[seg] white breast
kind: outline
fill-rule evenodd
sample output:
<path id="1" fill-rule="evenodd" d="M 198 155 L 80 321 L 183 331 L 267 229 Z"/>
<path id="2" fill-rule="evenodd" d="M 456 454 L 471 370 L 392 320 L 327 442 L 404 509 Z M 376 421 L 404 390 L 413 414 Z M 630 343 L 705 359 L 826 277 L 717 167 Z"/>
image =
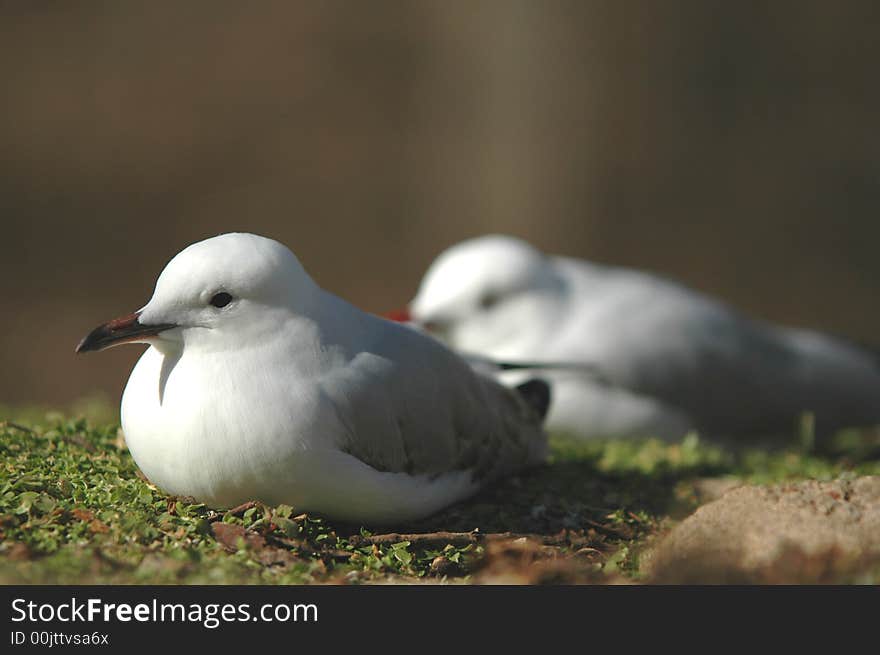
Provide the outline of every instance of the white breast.
<path id="1" fill-rule="evenodd" d="M 220 357 L 199 357 L 197 362 L 190 354 L 176 360 L 151 347 L 142 356 L 133 370 L 123 395 L 121 412 L 123 430 L 132 456 L 150 480 L 169 493 L 194 496 L 210 504 L 225 505 L 241 497 L 258 498 L 267 487 L 289 479 L 298 453 L 309 449 L 317 433 L 332 439 L 335 425 L 332 417 L 324 417 L 324 432 L 310 430 L 310 425 L 319 419 L 320 405 L 314 397 L 309 397 L 308 388 L 294 380 L 285 386 L 284 397 L 279 397 L 279 388 L 259 372 L 259 361 L 254 361 L 250 371 L 238 368 L 234 379 Z"/>
<path id="2" fill-rule="evenodd" d="M 315 386 L 295 382 L 280 386 L 261 371 L 259 357 L 249 356 L 250 366 L 235 381 L 227 376 L 228 368 L 203 357 L 198 362 L 182 356 L 168 372 L 163 372 L 163 363 L 170 368 L 173 361 L 151 346 L 137 362 L 122 397 L 122 427 L 133 458 L 150 481 L 169 494 L 191 496 L 214 507 L 230 507 L 252 499 L 274 504 L 286 503 L 304 511 L 315 511 L 346 520 L 388 522 L 418 518 L 474 493 L 479 487 L 468 471 L 454 471 L 438 476 L 380 472 L 334 447 L 341 439 L 338 431 L 345 430 L 329 404 L 314 395 Z"/>

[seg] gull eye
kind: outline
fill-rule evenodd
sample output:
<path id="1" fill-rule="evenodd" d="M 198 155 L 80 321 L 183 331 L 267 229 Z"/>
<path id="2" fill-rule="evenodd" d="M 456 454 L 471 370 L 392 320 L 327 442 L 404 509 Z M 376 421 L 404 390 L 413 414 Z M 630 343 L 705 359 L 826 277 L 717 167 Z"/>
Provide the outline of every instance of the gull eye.
<path id="1" fill-rule="evenodd" d="M 222 308 L 229 304 L 233 299 L 231 295 L 225 292 L 219 292 L 212 297 L 210 301 L 211 305 L 217 308 Z"/>
<path id="2" fill-rule="evenodd" d="M 487 310 L 491 308 L 499 302 L 500 296 L 494 293 L 486 293 L 481 297 L 479 301 L 479 305 L 481 309 Z"/>

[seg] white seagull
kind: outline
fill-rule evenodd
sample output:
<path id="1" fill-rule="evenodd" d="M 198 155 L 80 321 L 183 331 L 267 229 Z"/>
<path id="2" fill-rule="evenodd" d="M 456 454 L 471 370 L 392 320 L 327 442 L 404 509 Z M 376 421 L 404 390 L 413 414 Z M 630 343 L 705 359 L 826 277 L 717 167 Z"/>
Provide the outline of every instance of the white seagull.
<path id="1" fill-rule="evenodd" d="M 873 425 L 880 422 L 880 357 L 849 342 L 813 331 L 776 326 L 746 317 L 727 305 L 667 279 L 635 270 L 610 267 L 570 258 L 545 255 L 527 243 L 511 237 L 491 235 L 462 242 L 442 253 L 430 266 L 409 309 L 410 319 L 465 355 L 476 355 L 483 368 L 486 360 L 537 370 L 552 386 L 552 401 L 546 429 L 580 437 L 652 435 L 675 439 L 691 429 L 713 437 L 769 437 L 791 434 L 803 413 L 813 413 L 817 435 L 845 427 Z"/>
<path id="2" fill-rule="evenodd" d="M 121 423 L 132 457 L 150 481 L 170 494 L 191 496 L 214 507 L 229 507 L 251 500 L 286 504 L 342 520 L 385 523 L 421 518 L 468 496 L 493 479 L 545 460 L 547 438 L 540 424 L 549 402 L 548 386 L 537 379 L 515 391 L 473 371 L 468 364 L 433 338 L 364 312 L 317 286 L 291 251 L 273 239 L 233 232 L 193 244 L 174 257 L 160 274 L 152 298 L 141 310 L 98 327 L 77 346 L 77 352 L 99 350 L 126 342 L 150 344 L 130 374 L 121 402 Z"/>

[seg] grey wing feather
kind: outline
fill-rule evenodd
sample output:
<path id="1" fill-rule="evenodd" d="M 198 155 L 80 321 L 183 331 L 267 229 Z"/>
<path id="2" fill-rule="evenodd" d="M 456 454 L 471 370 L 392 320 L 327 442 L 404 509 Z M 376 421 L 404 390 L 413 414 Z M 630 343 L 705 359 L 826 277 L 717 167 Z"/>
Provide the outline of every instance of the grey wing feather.
<path id="1" fill-rule="evenodd" d="M 472 470 L 478 478 L 493 478 L 542 460 L 546 453 L 546 436 L 541 426 L 541 418 L 516 391 L 506 388 L 490 377 L 475 372 L 462 360 L 435 340 L 403 327 L 384 326 L 383 338 L 352 359 L 342 378 L 338 377 L 324 387 L 324 393 L 337 409 L 338 415 L 356 417 L 357 425 L 347 425 L 345 443 L 337 444 L 343 450 L 380 471 L 435 474 L 457 470 Z"/>
<path id="2" fill-rule="evenodd" d="M 640 311 L 633 311 L 634 329 L 611 333 L 612 342 L 603 344 L 611 357 L 598 365 L 614 384 L 659 399 L 690 414 L 701 431 L 731 433 L 791 431 L 799 412 L 815 411 L 819 426 L 830 428 L 880 421 L 880 372 L 869 355 L 841 341 L 810 331 L 781 328 L 749 319 L 733 309 L 686 288 L 667 282 L 642 280 L 643 297 L 633 294 Z"/>

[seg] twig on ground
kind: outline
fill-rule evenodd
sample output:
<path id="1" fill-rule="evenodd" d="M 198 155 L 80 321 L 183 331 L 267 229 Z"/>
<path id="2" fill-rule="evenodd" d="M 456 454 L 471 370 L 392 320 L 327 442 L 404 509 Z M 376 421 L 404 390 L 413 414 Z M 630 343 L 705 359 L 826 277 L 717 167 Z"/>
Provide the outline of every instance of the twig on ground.
<path id="1" fill-rule="evenodd" d="M 478 532 L 452 532 L 438 531 L 440 532 L 410 534 L 392 533 L 371 536 L 355 535 L 348 537 L 349 544 L 357 548 L 369 545 L 387 545 L 407 541 L 413 546 L 420 547 L 437 546 L 442 547 L 448 544 L 459 547 L 480 543 L 485 536 Z"/>
<path id="2" fill-rule="evenodd" d="M 247 510 L 254 508 L 258 506 L 258 501 L 249 501 L 228 510 L 223 514 L 242 517 Z"/>
<path id="3" fill-rule="evenodd" d="M 357 548 L 369 545 L 387 545 L 407 541 L 414 547 L 442 547 L 449 545 L 456 547 L 464 547 L 468 545 L 522 539 L 528 539 L 538 541 L 545 545 L 563 545 L 569 542 L 568 536 L 564 534 L 553 535 L 523 534 L 507 532 L 486 534 L 475 531 L 469 532 L 454 532 L 439 531 L 439 532 L 406 534 L 394 533 L 367 536 L 353 535 L 347 538 L 350 544 Z"/>
<path id="4" fill-rule="evenodd" d="M 11 421 L 5 420 L 0 423 L 3 427 L 12 428 L 24 432 L 31 434 L 35 434 L 34 430 Z"/>

